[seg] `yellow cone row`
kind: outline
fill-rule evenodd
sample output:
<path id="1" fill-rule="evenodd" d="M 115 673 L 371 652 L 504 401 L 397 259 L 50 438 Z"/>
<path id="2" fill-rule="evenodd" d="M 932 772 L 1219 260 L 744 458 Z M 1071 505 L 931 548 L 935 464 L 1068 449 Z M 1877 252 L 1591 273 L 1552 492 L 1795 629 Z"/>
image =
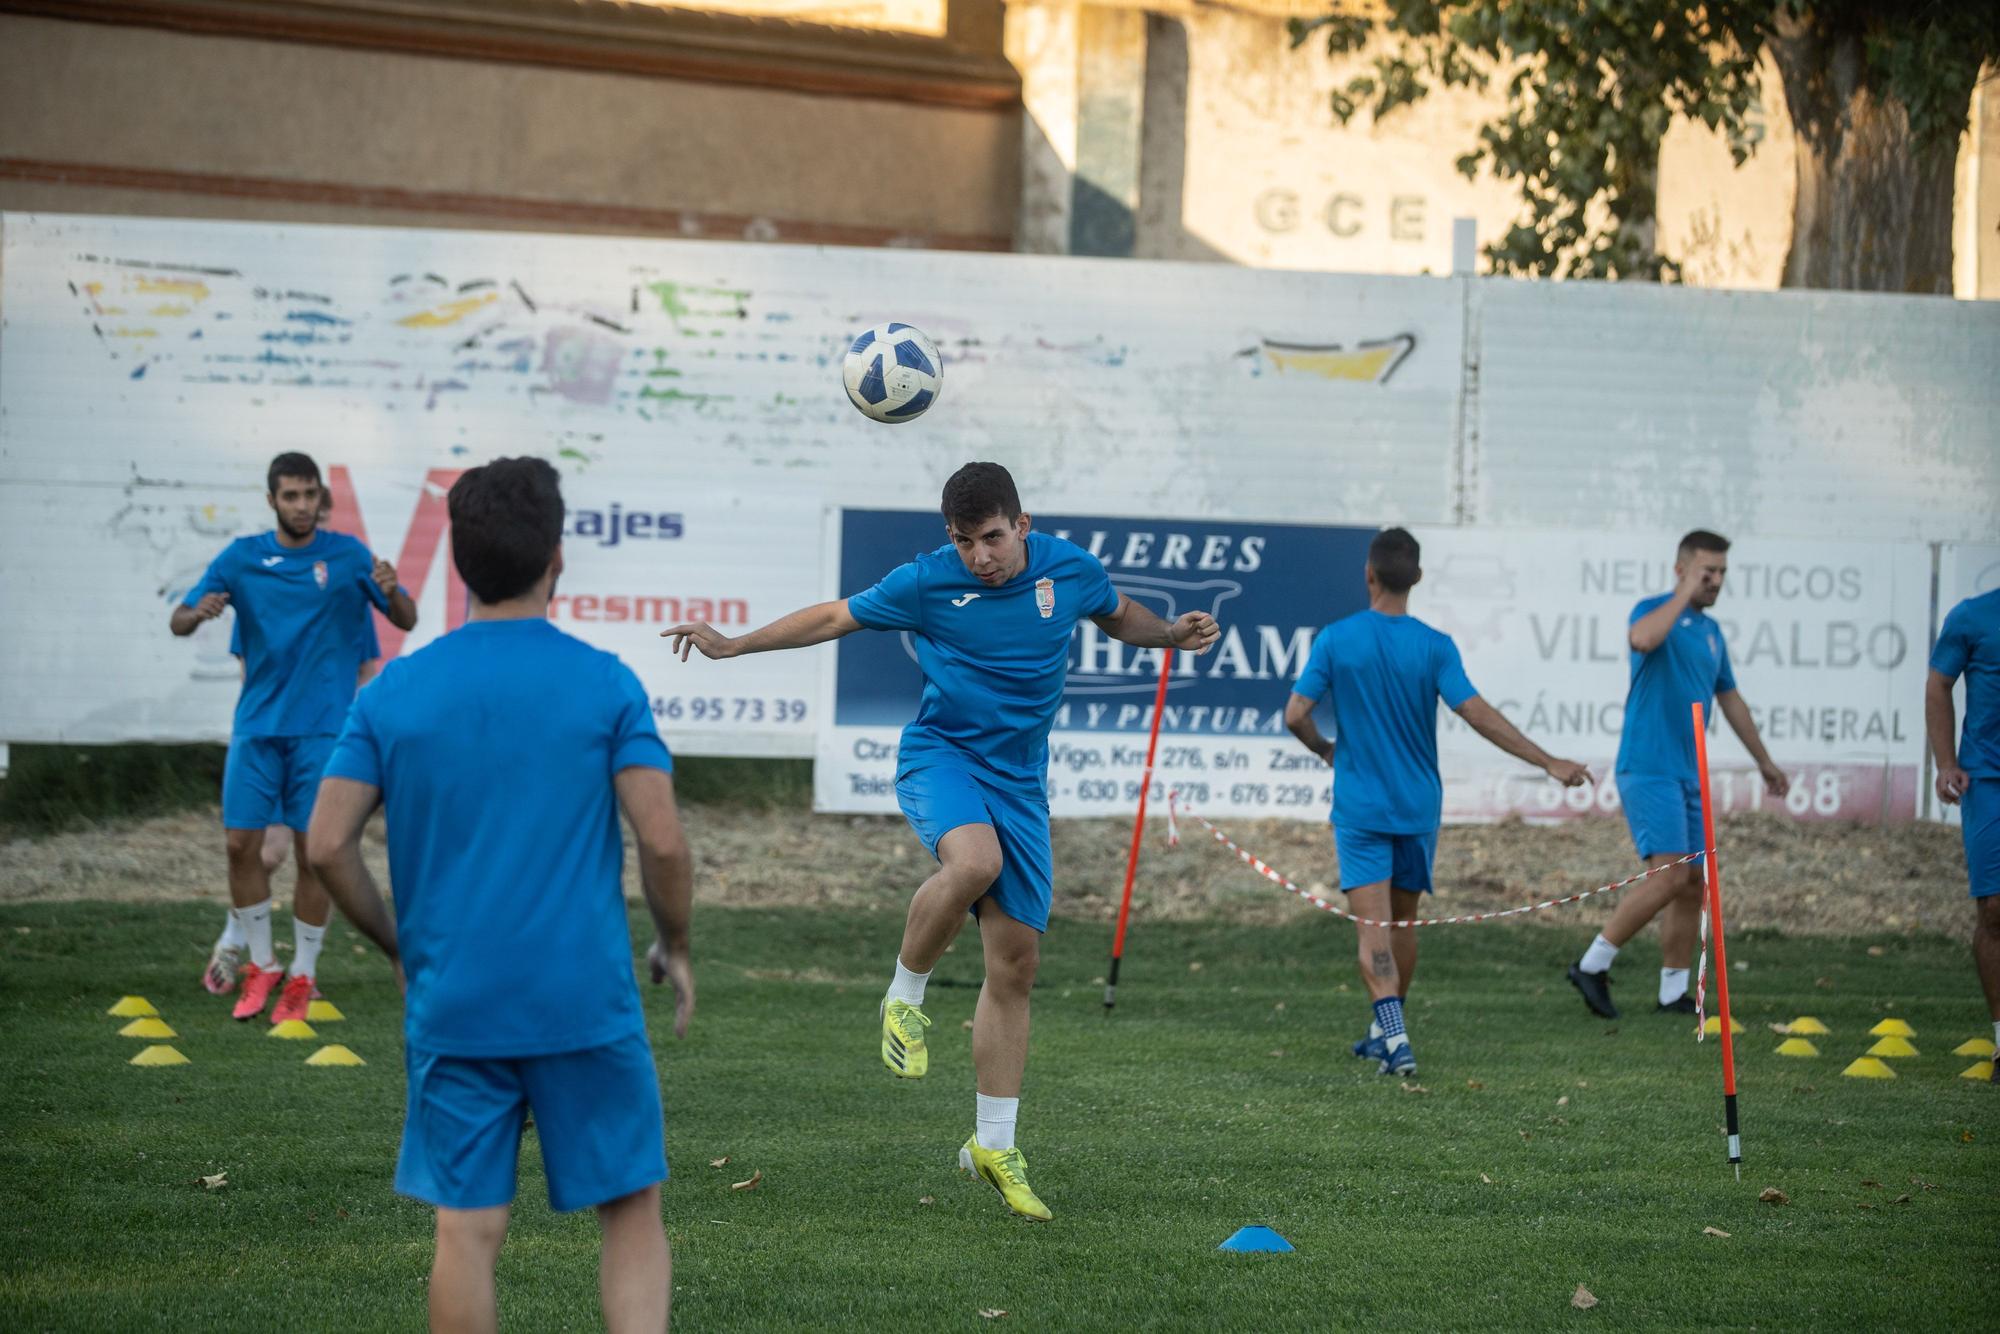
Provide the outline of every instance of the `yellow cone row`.
<path id="1" fill-rule="evenodd" d="M 124 996 L 106 1012 L 109 1016 L 132 1020 L 118 1031 L 120 1036 L 152 1040 L 176 1038 L 178 1033 L 159 1016 L 157 1009 L 144 997 Z M 155 1041 L 129 1060 L 128 1064 L 145 1067 L 186 1065 L 192 1063 L 188 1057 L 171 1045 Z M 329 1044 L 318 1048 L 304 1063 L 313 1066 L 353 1067 L 366 1065 L 366 1061 L 345 1045 Z M 269 1028 L 267 1036 L 287 1040 L 304 1040 L 316 1038 L 318 1034 L 308 1021 L 289 1020 Z M 313 1000 L 309 1008 L 309 1019 L 322 1023 L 344 1021 L 345 1015 L 329 1001 Z"/>

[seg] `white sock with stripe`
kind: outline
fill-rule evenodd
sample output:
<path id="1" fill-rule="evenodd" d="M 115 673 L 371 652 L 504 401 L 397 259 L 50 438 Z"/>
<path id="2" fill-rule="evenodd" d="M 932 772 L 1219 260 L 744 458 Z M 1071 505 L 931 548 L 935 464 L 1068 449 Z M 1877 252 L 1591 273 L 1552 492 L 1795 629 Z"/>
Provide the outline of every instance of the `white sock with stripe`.
<path id="1" fill-rule="evenodd" d="M 261 969 L 269 970 L 277 966 L 273 945 L 271 920 L 272 908 L 271 900 L 267 899 L 257 904 L 232 910 L 245 935 L 251 962 Z"/>
<path id="2" fill-rule="evenodd" d="M 294 931 L 295 953 L 290 969 L 290 976 L 315 976 L 317 962 L 329 924 L 313 926 L 294 916 Z"/>

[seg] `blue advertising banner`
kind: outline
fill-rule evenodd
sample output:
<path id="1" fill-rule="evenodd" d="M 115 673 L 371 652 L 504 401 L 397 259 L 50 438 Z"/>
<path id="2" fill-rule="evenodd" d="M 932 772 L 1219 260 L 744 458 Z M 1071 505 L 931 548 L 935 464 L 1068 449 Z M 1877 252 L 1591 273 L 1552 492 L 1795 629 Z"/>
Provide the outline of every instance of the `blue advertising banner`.
<path id="1" fill-rule="evenodd" d="M 1035 530 L 1066 538 L 1099 557 L 1118 590 L 1168 619 L 1198 608 L 1217 617 L 1223 638 L 1200 658 L 1178 655 L 1161 721 L 1162 749 L 1157 780 L 1178 784 L 1189 800 L 1207 809 L 1267 811 L 1276 805 L 1324 811 L 1331 772 L 1292 740 L 1282 724 L 1285 703 L 1320 627 L 1366 606 L 1363 566 L 1374 530 L 1367 528 L 1058 515 L 1034 517 Z M 1051 733 L 1051 804 L 1056 815 L 1107 814 L 1137 796 L 1160 664 L 1159 652 L 1124 646 L 1085 620 L 1073 633 L 1067 688 Z M 922 683 L 911 635 L 865 632 L 841 639 L 834 661 L 829 725 L 820 730 L 815 796 L 821 810 L 893 811 L 894 756 L 900 730 L 915 714 Z M 843 510 L 839 519 L 838 595 L 858 594 L 903 562 L 945 543 L 943 522 L 936 512 Z"/>

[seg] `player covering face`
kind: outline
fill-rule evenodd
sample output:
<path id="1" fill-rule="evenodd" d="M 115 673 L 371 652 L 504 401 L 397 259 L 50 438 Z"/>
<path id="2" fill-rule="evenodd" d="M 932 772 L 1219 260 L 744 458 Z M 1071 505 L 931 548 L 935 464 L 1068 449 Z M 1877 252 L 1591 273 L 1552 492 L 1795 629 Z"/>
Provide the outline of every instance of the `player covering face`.
<path id="1" fill-rule="evenodd" d="M 1675 865 L 1704 844 L 1690 705 L 1715 703 L 1756 763 L 1771 795 L 1783 798 L 1790 784 L 1764 748 L 1746 702 L 1738 692 L 1721 626 L 1705 614 L 1719 598 L 1727 571 L 1728 539 L 1699 529 L 1683 537 L 1677 552 L 1674 591 L 1642 600 L 1632 608 L 1628 633 L 1631 676 L 1616 767 L 1618 795 L 1638 853 L 1649 868 L 1670 867 L 1625 891 L 1605 927 L 1566 974 L 1592 1012 L 1607 1019 L 1620 1014 L 1611 997 L 1610 968 L 1620 949 L 1655 917 L 1661 918 L 1661 966 L 1657 1012 L 1692 1015 L 1697 1007 L 1687 988 L 1699 931 L 1702 879 L 1699 862 Z"/>
<path id="2" fill-rule="evenodd" d="M 683 661 L 694 650 L 713 660 L 822 643 L 864 629 L 911 633 L 925 681 L 916 719 L 902 732 L 897 773 L 898 804 L 939 867 L 912 897 L 891 983 L 879 1011 L 881 1057 L 893 1075 L 915 1079 L 928 1072 L 927 1018 L 922 1009 L 929 974 L 971 913 L 978 921 L 986 971 L 973 1024 L 972 1053 L 976 1076 L 975 1132 L 960 1149 L 960 1165 L 994 1186 L 1015 1213 L 1044 1221 L 1052 1215 L 1029 1185 L 1014 1132 L 1029 1037 L 1029 998 L 1052 899 L 1046 740 L 1064 689 L 1071 640 L 1077 623 L 1088 618 L 1110 637 L 1140 647 L 1203 653 L 1220 635 L 1212 616 L 1192 611 L 1169 623 L 1115 590 L 1098 559 L 1067 541 L 1034 531 L 1008 472 L 996 463 L 969 463 L 948 480 L 941 499 L 948 543 L 889 572 L 874 587 L 849 598 L 811 606 L 740 637 L 724 636 L 705 623 L 680 624 L 664 632 Z"/>

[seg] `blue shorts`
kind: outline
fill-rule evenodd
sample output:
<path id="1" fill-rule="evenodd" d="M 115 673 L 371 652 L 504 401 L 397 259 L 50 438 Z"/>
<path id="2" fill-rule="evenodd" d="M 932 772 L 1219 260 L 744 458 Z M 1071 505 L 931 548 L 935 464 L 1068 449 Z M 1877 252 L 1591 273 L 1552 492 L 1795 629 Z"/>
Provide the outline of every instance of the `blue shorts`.
<path id="1" fill-rule="evenodd" d="M 1393 889 L 1428 892 L 1433 890 L 1432 872 L 1437 836 L 1436 830 L 1423 834 L 1388 834 L 1335 825 L 1334 832 L 1341 891 L 1349 891 L 1387 880 Z"/>
<path id="2" fill-rule="evenodd" d="M 473 1209 L 509 1204 L 516 1194 L 516 1166 L 526 1113 L 532 1109 L 543 1158 L 550 1204 L 556 1211 L 573 1211 L 613 1201 L 667 1179 L 660 1089 L 651 1049 L 643 1032 L 607 1044 L 579 1051 L 524 1058 L 473 1058 L 439 1055 L 406 1045 L 407 1110 L 395 1181 L 396 1191 L 442 1208 Z"/>
<path id="3" fill-rule="evenodd" d="M 302 833 L 307 829 L 321 777 L 338 739 L 332 734 L 291 737 L 233 737 L 228 750 L 222 793 L 223 825 L 228 829 L 260 830 L 280 823 Z"/>
<path id="4" fill-rule="evenodd" d="M 1704 843 L 1699 783 L 1668 776 L 1619 773 L 1614 776 L 1619 799 L 1639 856 L 1644 859 L 1660 856 L 1683 856 L 1701 851 Z"/>
<path id="5" fill-rule="evenodd" d="M 1971 898 L 1983 898 L 2000 893 L 2000 778 L 1973 777 L 1961 800 L 1962 832 Z"/>
<path id="6" fill-rule="evenodd" d="M 948 765 L 933 765 L 904 774 L 897 781 L 897 798 L 906 819 L 934 858 L 941 838 L 953 829 L 970 824 L 985 824 L 993 827 L 1001 849 L 1002 870 L 988 893 L 1005 915 L 1038 931 L 1046 931 L 1052 900 L 1053 875 L 1048 804 L 1043 790 L 1025 791 L 987 783 L 966 770 Z"/>

